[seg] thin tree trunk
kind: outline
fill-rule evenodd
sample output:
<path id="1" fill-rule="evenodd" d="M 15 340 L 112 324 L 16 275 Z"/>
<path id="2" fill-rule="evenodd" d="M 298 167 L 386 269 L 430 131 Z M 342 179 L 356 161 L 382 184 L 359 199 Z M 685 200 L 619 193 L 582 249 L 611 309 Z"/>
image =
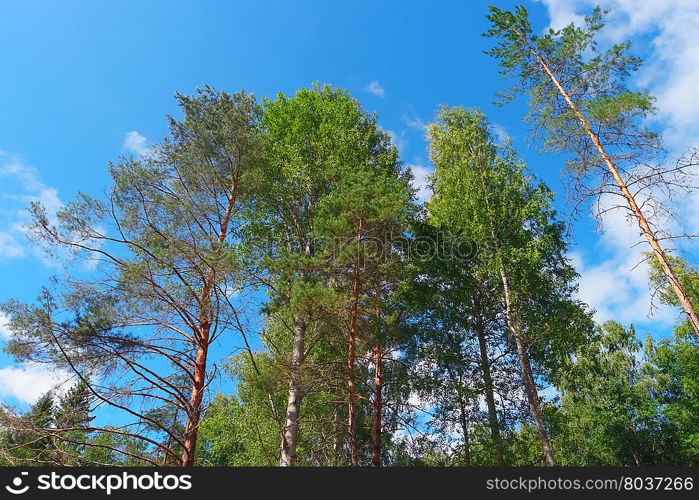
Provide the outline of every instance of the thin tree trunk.
<path id="1" fill-rule="evenodd" d="M 676 295 L 694 330 L 695 334 L 699 337 L 699 316 L 689 298 L 677 276 L 671 266 L 663 249 L 660 244 L 656 235 L 628 187 L 611 158 L 602 145 L 597 134 L 593 131 L 586 118 L 579 110 L 567 92 L 541 56 L 521 33 L 517 32 L 553 83 L 575 115 L 602 158 L 628 204 L 630 209 L 635 217 L 642 232 L 646 238 L 658 261 L 667 279 Z"/>
<path id="2" fill-rule="evenodd" d="M 382 361 L 383 356 L 381 344 L 377 343 L 374 347 L 374 364 L 375 368 L 374 381 L 373 409 L 372 428 L 372 466 L 377 467 L 381 466 L 382 434 Z"/>
<path id="3" fill-rule="evenodd" d="M 356 431 L 356 378 L 355 371 L 357 326 L 358 306 L 360 290 L 360 280 L 361 278 L 359 245 L 361 238 L 363 227 L 363 221 L 360 217 L 357 234 L 357 256 L 354 268 L 354 274 L 352 284 L 352 296 L 350 316 L 347 364 L 348 402 L 348 429 L 350 466 L 358 466 Z"/>
<path id="4" fill-rule="evenodd" d="M 306 323 L 298 321 L 294 324 L 293 331 L 293 345 L 291 361 L 291 374 L 289 384 L 285 424 L 282 429 L 281 444 L 281 453 L 279 463 L 280 466 L 291 466 L 295 465 L 296 457 L 296 449 L 302 392 L 300 376 L 300 369 L 303 361 Z"/>
<path id="5" fill-rule="evenodd" d="M 513 314 L 509 284 L 507 277 L 504 270 L 501 265 L 501 276 L 505 298 L 506 312 L 506 319 L 508 327 L 514 338 L 522 377 L 529 406 L 531 415 L 536 427 L 542 446 L 544 457 L 547 465 L 551 467 L 555 465 L 541 412 L 536 384 L 533 375 L 529 358 L 524 341 L 522 329 L 518 319 Z"/>
<path id="6" fill-rule="evenodd" d="M 524 343 L 522 328 L 515 316 L 513 310 L 510 287 L 503 263 L 500 260 L 500 275 L 502 283 L 505 302 L 505 311 L 508 328 L 515 340 L 519 363 L 531 415 L 538 432 L 547 466 L 555 466 L 547 434 L 543 423 L 536 386 L 531 368 L 531 364 Z M 497 250 L 499 250 L 499 241 L 496 236 L 493 217 L 489 218 L 491 233 Z M 489 209 L 488 194 L 483 176 L 483 168 L 479 169 L 484 198 Z"/>
<path id="7" fill-rule="evenodd" d="M 495 449 L 495 457 L 497 465 L 503 465 L 502 442 L 497 414 L 497 409 L 495 404 L 493 383 L 490 368 L 490 363 L 488 354 L 484 328 L 480 320 L 477 330 L 481 361 L 481 367 L 483 375 L 486 402 L 491 435 Z"/>
<path id="8" fill-rule="evenodd" d="M 339 417 L 339 409 L 337 404 L 334 404 L 332 423 L 333 434 L 332 455 L 332 464 L 336 465 L 340 463 L 339 442 L 340 442 L 341 430 L 344 426 L 341 425 Z"/>
<path id="9" fill-rule="evenodd" d="M 169 450 L 172 445 L 172 436 L 168 436 L 166 448 L 168 448 L 163 452 L 162 466 L 166 466 L 168 460 Z M 171 425 L 171 429 L 174 430 L 176 427 L 179 410 L 177 407 L 175 411 L 173 420 Z"/>
<path id="10" fill-rule="evenodd" d="M 464 400 L 460 399 L 459 403 L 460 417 L 460 422 L 462 429 L 462 434 L 464 442 L 464 466 L 470 466 L 471 464 L 470 441 L 468 420 Z"/>

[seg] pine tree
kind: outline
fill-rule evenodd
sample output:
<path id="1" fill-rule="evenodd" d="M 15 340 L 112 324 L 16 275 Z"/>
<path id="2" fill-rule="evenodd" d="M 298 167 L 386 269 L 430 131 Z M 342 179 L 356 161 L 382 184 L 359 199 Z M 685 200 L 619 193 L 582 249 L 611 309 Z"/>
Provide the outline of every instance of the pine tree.
<path id="1" fill-rule="evenodd" d="M 131 447 L 130 457 L 141 448 L 129 439 L 137 439 L 171 457 L 178 446 L 182 451 L 176 462 L 189 467 L 193 464 L 206 385 L 210 382 L 208 348 L 220 335 L 238 330 L 232 319 L 240 314 L 230 296 L 246 286 L 240 245 L 241 231 L 254 196 L 260 162 L 259 108 L 253 96 L 242 92 L 231 95 L 206 87 L 193 97 L 177 95 L 184 119 L 170 119 L 170 137 L 139 158 L 125 158 L 110 167 L 113 184 L 105 202 L 82 193 L 58 212 L 56 224 L 39 202 L 32 204 L 32 235 L 51 250 L 62 249 L 96 264 L 96 273 L 81 281 L 76 273 L 58 284 L 59 296 L 45 288 L 36 306 L 10 301 L 1 306 L 10 319 L 13 336 L 7 348 L 20 360 L 34 359 L 57 364 L 73 372 L 100 402 L 109 405 L 137 422 L 143 421 L 167 435 L 171 446 L 149 436 L 150 428 L 140 431 L 102 429 L 116 434 Z M 184 435 L 148 415 L 149 410 L 164 402 L 182 408 L 186 417 Z M 185 390 L 171 382 L 177 375 L 185 375 L 190 384 Z M 98 374 L 99 383 L 88 381 L 88 375 Z M 142 404 L 136 405 L 123 401 L 136 397 Z M 159 463 L 144 455 L 142 460 Z"/>
<path id="2" fill-rule="evenodd" d="M 504 74 L 516 76 L 520 81 L 511 91 L 502 93 L 504 100 L 512 99 L 517 93 L 527 92 L 531 111 L 529 116 L 536 134 L 542 137 L 544 148 L 572 153 L 568 168 L 574 180 L 573 193 L 581 199 L 593 197 L 598 200 L 605 193 L 613 193 L 621 197 L 631 217 L 636 220 L 667 280 L 688 318 L 695 332 L 699 338 L 699 316 L 661 244 L 663 229 L 644 212 L 651 205 L 656 212 L 662 206 L 653 194 L 653 190 L 662 189 L 671 193 L 677 187 L 688 189 L 691 185 L 685 169 L 693 164 L 664 169 L 644 166 L 653 162 L 661 150 L 659 136 L 644 126 L 643 119 L 654 110 L 654 100 L 648 93 L 630 90 L 626 82 L 628 76 L 640 66 L 641 60 L 628 54 L 630 43 L 617 44 L 602 53 L 597 46 L 597 37 L 604 25 L 603 14 L 599 6 L 581 28 L 572 24 L 558 31 L 552 29 L 542 37 L 534 35 L 525 7 L 519 5 L 511 12 L 491 6 L 488 18 L 493 26 L 485 35 L 499 39 L 498 45 L 487 53 L 499 59 Z M 592 187 L 586 185 L 588 178 L 595 178 Z M 673 210 L 665 209 L 667 215 Z"/>

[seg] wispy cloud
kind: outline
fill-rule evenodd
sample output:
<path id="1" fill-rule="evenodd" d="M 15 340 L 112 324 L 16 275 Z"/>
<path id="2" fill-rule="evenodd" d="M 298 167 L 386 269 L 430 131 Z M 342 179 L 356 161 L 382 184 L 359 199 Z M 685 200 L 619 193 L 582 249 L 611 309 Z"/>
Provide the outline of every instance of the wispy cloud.
<path id="1" fill-rule="evenodd" d="M 378 81 L 372 81 L 363 88 L 364 91 L 374 95 L 381 98 L 385 97 L 385 89 L 380 85 Z"/>
<path id="2" fill-rule="evenodd" d="M 504 143 L 510 138 L 509 134 L 504 126 L 500 124 L 496 123 L 491 123 L 490 128 L 492 132 L 495 136 L 499 143 Z"/>
<path id="3" fill-rule="evenodd" d="M 134 130 L 126 133 L 123 144 L 123 148 L 128 151 L 135 154 L 142 156 L 147 155 L 150 151 L 146 144 L 147 144 L 147 138 L 139 133 L 140 132 Z"/>
<path id="4" fill-rule="evenodd" d="M 403 121 L 408 127 L 426 132 L 427 128 L 427 124 L 419 117 L 415 110 L 409 107 L 402 117 Z"/>
<path id="5" fill-rule="evenodd" d="M 3 182 L 4 190 L 0 192 L 0 237 L 0 262 L 22 257 L 30 254 L 26 239 L 26 225 L 30 222 L 29 218 L 28 207 L 31 202 L 38 201 L 45 207 L 50 218 L 54 218 L 56 213 L 63 205 L 58 195 L 57 189 L 46 185 L 42 182 L 36 169 L 24 163 L 16 156 L 3 152 L 0 156 L 0 179 L 7 179 Z"/>

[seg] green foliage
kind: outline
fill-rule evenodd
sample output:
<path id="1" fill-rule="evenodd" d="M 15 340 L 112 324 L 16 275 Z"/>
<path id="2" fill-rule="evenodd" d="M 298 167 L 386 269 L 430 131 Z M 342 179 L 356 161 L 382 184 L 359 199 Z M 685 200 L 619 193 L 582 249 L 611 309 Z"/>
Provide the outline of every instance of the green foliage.
<path id="1" fill-rule="evenodd" d="M 656 384 L 654 394 L 663 416 L 667 419 L 668 425 L 675 433 L 677 442 L 676 456 L 681 458 L 678 462 L 683 465 L 699 465 L 699 345 L 697 345 L 696 336 L 687 324 L 677 328 L 677 334 L 674 340 L 666 339 L 659 341 L 652 352 L 653 374 Z"/>
<path id="2" fill-rule="evenodd" d="M 561 391 L 562 405 L 552 418 L 557 428 L 556 437 L 561 463 L 568 465 L 674 465 L 684 464 L 678 451 L 675 419 L 668 419 L 664 402 L 658 400 L 658 395 L 666 390 L 657 375 L 657 368 L 654 364 L 658 359 L 649 338 L 644 358 L 642 347 L 633 328 L 627 329 L 615 322 L 607 322 L 601 327 L 592 341 L 576 350 L 570 362 L 562 372 L 558 385 Z"/>
<path id="3" fill-rule="evenodd" d="M 81 193 L 52 220 L 39 204 L 32 206 L 34 236 L 53 249 L 71 250 L 96 265 L 95 279 L 55 281 L 32 305 L 10 300 L 0 306 L 12 333 L 5 349 L 19 360 L 45 363 L 80 373 L 77 384 L 63 395 L 46 394 L 24 413 L 0 407 L 0 465 L 179 465 L 188 423 L 198 428 L 197 466 L 276 466 L 292 385 L 301 404 L 296 465 L 335 466 L 348 464 L 348 352 L 349 324 L 355 324 L 356 439 L 360 466 L 371 463 L 375 382 L 374 348 L 382 358 L 381 463 L 388 465 L 438 466 L 495 465 L 529 466 L 542 464 L 541 437 L 523 390 L 522 357 L 533 367 L 535 385 L 554 384 L 561 396 L 540 402 L 557 463 L 565 465 L 694 465 L 699 457 L 699 347 L 687 324 L 678 326 L 675 338 L 640 344 L 633 329 L 611 322 L 595 328 L 585 305 L 575 299 L 576 271 L 567 258 L 566 228 L 553 208 L 554 193 L 530 172 L 509 143 L 497 146 L 482 112 L 444 106 L 428 129 L 434 196 L 421 211 L 391 139 L 345 90 L 316 85 L 259 103 L 247 93 L 226 94 L 206 87 L 193 96 L 176 95 L 183 119 L 170 118 L 170 135 L 140 158 L 124 158 L 109 167 L 115 183 L 104 201 Z M 616 160 L 639 160 L 658 148 L 657 137 L 640 123 L 654 109 L 651 96 L 628 89 L 625 81 L 640 63 L 623 43 L 599 52 L 596 42 L 604 14 L 597 9 L 583 27 L 571 26 L 537 37 L 522 6 L 511 12 L 491 8 L 492 35 L 500 41 L 490 53 L 500 59 L 504 72 L 520 77 L 512 93 L 528 92 L 533 123 L 547 149 L 572 152 L 571 168 L 582 177 L 599 163 L 573 113 L 542 71 L 533 48 L 568 86 L 573 102 L 612 148 Z M 236 384 L 234 394 L 219 394 L 195 409 L 191 401 L 194 358 L 216 340 L 229 347 L 242 336 L 246 348 L 231 358 L 226 371 Z M 677 257 L 670 260 L 691 300 L 699 303 L 699 282 L 695 268 Z M 92 408 L 109 403 L 132 418 L 126 425 L 98 427 Z M 680 305 L 657 265 L 650 273 L 663 304 Z M 519 356 L 512 322 L 521 326 L 525 356 Z M 243 316 L 262 302 L 258 321 L 246 322 Z M 239 292 L 263 288 L 266 293 L 240 297 Z M 259 327 L 260 347 L 247 341 Z M 88 373 L 100 378 L 92 385 Z"/>
<path id="4" fill-rule="evenodd" d="M 488 276 L 492 286 L 501 287 L 498 282 L 503 271 L 510 281 L 512 301 L 517 316 L 530 332 L 536 332 L 538 341 L 532 344 L 533 353 L 553 371 L 570 348 L 584 341 L 592 322 L 581 304 L 572 298 L 577 274 L 566 258 L 565 224 L 558 219 L 552 205 L 553 193 L 542 183 L 535 180 L 509 146 L 496 147 L 491 139 L 486 119 L 481 113 L 460 108 L 443 108 L 436 123 L 429 128 L 431 158 L 436 168 L 433 179 L 435 195 L 428 205 L 429 222 L 439 228 L 471 240 L 476 247 L 477 274 Z"/>
<path id="5" fill-rule="evenodd" d="M 26 412 L 19 414 L 3 409 L 0 413 L 0 424 L 3 430 L 0 434 L 0 456 L 7 461 L 7 465 L 24 465 L 28 466 L 47 465 L 83 465 L 87 463 L 84 459 L 87 444 L 91 435 L 89 424 L 95 418 L 92 414 L 92 398 L 88 386 L 81 380 L 57 398 L 52 390 L 41 396 Z"/>
<path id="6" fill-rule="evenodd" d="M 529 116 L 535 137 L 541 140 L 544 149 L 571 153 L 569 167 L 581 181 L 592 172 L 592 168 L 601 166 L 602 161 L 596 149 L 590 146 L 589 138 L 575 114 L 543 68 L 541 62 L 545 63 L 567 92 L 573 104 L 588 121 L 614 162 L 620 164 L 627 162 L 637 164 L 657 154 L 661 148 L 659 136 L 644 125 L 645 118 L 655 111 L 654 98 L 645 92 L 630 90 L 627 78 L 642 65 L 641 59 L 629 54 L 631 42 L 616 44 L 602 51 L 598 44 L 599 35 L 605 24 L 605 13 L 598 6 L 581 27 L 573 24 L 558 30 L 551 29 L 542 36 L 537 36 L 530 23 L 526 8 L 518 5 L 512 12 L 491 6 L 488 18 L 492 26 L 484 35 L 498 40 L 496 46 L 486 53 L 498 59 L 504 75 L 515 78 L 517 82 L 511 89 L 500 94 L 502 104 L 520 94 L 525 94 L 529 100 L 530 111 Z"/>

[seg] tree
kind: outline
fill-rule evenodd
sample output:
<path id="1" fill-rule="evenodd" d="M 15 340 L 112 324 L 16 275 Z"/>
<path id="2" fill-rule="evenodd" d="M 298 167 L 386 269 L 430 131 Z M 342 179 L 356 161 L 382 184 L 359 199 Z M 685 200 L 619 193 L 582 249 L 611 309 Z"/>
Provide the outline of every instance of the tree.
<path id="1" fill-rule="evenodd" d="M 60 443 L 61 463 L 65 465 L 81 465 L 84 452 L 88 444 L 90 433 L 87 429 L 94 419 L 92 404 L 93 398 L 87 381 L 80 380 L 60 397 L 56 408 L 55 427 L 61 431 L 59 437 Z"/>
<path id="2" fill-rule="evenodd" d="M 472 240 L 460 236 L 444 226 L 438 229 L 424 222 L 416 225 L 413 231 L 415 241 L 433 242 L 432 252 L 412 257 L 412 279 L 403 298 L 411 312 L 408 321 L 414 331 L 408 350 L 408 360 L 415 368 L 412 372 L 415 389 L 420 398 L 431 403 L 434 426 L 438 432 L 447 436 L 453 434 L 453 427 L 459 428 L 463 440 L 461 460 L 466 466 L 479 458 L 473 456 L 472 430 L 483 421 L 478 402 L 481 397 L 485 400 L 487 412 L 486 422 L 490 432 L 490 442 L 485 446 L 493 452 L 494 464 L 503 465 L 505 453 L 502 435 L 503 424 L 497 413 L 507 411 L 504 399 L 514 395 L 516 387 L 511 387 L 512 374 L 511 367 L 512 357 L 501 353 L 499 349 L 506 340 L 507 331 L 499 317 L 496 295 L 489 292 L 498 286 L 490 281 L 494 278 L 484 273 Z M 501 410 L 496 406 L 496 392 L 501 396 Z"/>
<path id="3" fill-rule="evenodd" d="M 554 442 L 561 448 L 560 457 L 561 464 L 578 466 L 587 465 L 635 465 L 679 464 L 676 454 L 676 434 L 656 398 L 658 387 L 652 364 L 652 343 L 648 342 L 644 357 L 642 343 L 638 341 L 633 327 L 627 329 L 615 322 L 609 321 L 602 325 L 588 343 L 579 347 L 557 381 L 557 386 L 561 392 L 561 407 L 553 419 L 556 430 Z"/>
<path id="4" fill-rule="evenodd" d="M 683 465 L 699 465 L 699 382 L 699 373 L 697 373 L 699 365 L 699 347 L 690 327 L 687 325 L 676 330 L 675 339 L 663 339 L 655 344 L 649 357 L 652 364 L 652 376 L 655 382 L 653 389 L 661 413 L 666 420 L 666 424 L 677 438 L 670 443 L 675 447 L 670 456 L 677 456 L 675 463 Z"/>
<path id="5" fill-rule="evenodd" d="M 521 92 L 528 92 L 531 111 L 529 117 L 545 148 L 573 153 L 568 166 L 575 181 L 574 192 L 582 198 L 596 197 L 599 205 L 602 195 L 621 196 L 631 218 L 636 220 L 667 280 L 688 318 L 695 332 L 699 337 L 699 316 L 660 242 L 667 237 L 648 213 L 663 208 L 652 192 L 662 188 L 670 194 L 675 188 L 690 189 L 686 169 L 696 164 L 692 161 L 667 168 L 647 166 L 661 150 L 659 137 L 643 125 L 642 120 L 654 110 L 653 99 L 648 93 L 629 90 L 626 81 L 628 76 L 640 66 L 641 60 L 628 54 L 630 43 L 617 44 L 602 53 L 598 48 L 596 38 L 604 23 L 602 11 L 598 8 L 585 21 L 585 26 L 579 27 L 572 24 L 560 30 L 552 30 L 540 37 L 533 34 L 526 9 L 519 5 L 511 12 L 491 6 L 488 18 L 493 25 L 485 36 L 499 38 L 498 45 L 487 53 L 499 59 L 504 74 L 519 77 L 519 83 L 510 91 L 502 94 L 506 101 Z M 595 187 L 586 188 L 584 179 L 597 176 Z M 603 213 L 609 209 L 604 207 L 599 210 Z M 665 209 L 666 216 L 673 211 Z"/>
<path id="6" fill-rule="evenodd" d="M 264 101 L 263 125 L 267 136 L 267 157 L 268 165 L 264 195 L 259 201 L 261 222 L 254 240 L 265 242 L 265 262 L 271 299 L 268 310 L 278 325 L 287 325 L 293 339 L 289 363 L 289 388 L 285 422 L 283 427 L 280 465 L 288 466 L 295 463 L 301 402 L 304 397 L 305 360 L 311 355 L 311 347 L 338 340 L 337 323 L 346 325 L 346 347 L 345 370 L 347 389 L 347 422 L 349 463 L 358 464 L 357 437 L 357 385 L 356 362 L 359 331 L 366 324 L 365 301 L 369 292 L 364 274 L 365 263 L 382 257 L 390 246 L 391 231 L 398 236 L 409 211 L 410 192 L 407 176 L 401 175 L 395 147 L 390 144 L 389 136 L 376 126 L 376 118 L 364 112 L 358 103 L 345 92 L 326 86 L 299 90 L 293 98 L 279 94 L 276 101 Z"/>
<path id="7" fill-rule="evenodd" d="M 564 225 L 555 219 L 555 213 L 551 207 L 552 193 L 541 183 L 535 183 L 509 147 L 497 148 L 489 138 L 488 125 L 483 115 L 460 108 L 445 108 L 439 113 L 437 122 L 429 125 L 430 157 L 435 166 L 434 183 L 434 196 L 428 205 L 429 219 L 436 227 L 447 229 L 476 242 L 482 264 L 489 274 L 497 279 L 499 308 L 504 318 L 519 361 L 521 376 L 531 415 L 538 432 L 546 464 L 555 465 L 541 410 L 533 364 L 537 359 L 553 367 L 569 348 L 582 340 L 590 321 L 580 305 L 572 299 L 576 274 L 564 256 L 567 248 L 564 236 Z"/>
<path id="8" fill-rule="evenodd" d="M 66 366 L 87 386 L 95 399 L 129 415 L 133 422 L 124 428 L 101 428 L 101 432 L 117 434 L 124 439 L 139 439 L 151 448 L 141 458 L 157 466 L 156 455 L 164 454 L 177 463 L 189 467 L 194 461 L 199 422 L 204 406 L 204 390 L 212 378 L 207 360 L 209 346 L 223 333 L 241 332 L 232 293 L 245 287 L 239 237 L 253 196 L 260 159 L 259 109 L 253 96 L 241 92 L 231 95 L 206 87 L 193 97 L 176 95 L 185 118 L 180 121 L 170 118 L 170 137 L 139 158 L 125 158 L 109 167 L 114 184 L 104 202 L 81 193 L 52 219 L 38 202 L 32 205 L 33 235 L 51 250 L 69 251 L 88 260 L 95 269 L 86 279 L 78 279 L 78 273 L 58 283 L 59 296 L 45 289 L 37 307 L 11 301 L 3 305 L 14 335 L 7 347 L 17 358 Z M 154 417 L 152 412 L 162 406 L 179 409 L 186 416 L 183 433 Z M 167 436 L 166 444 L 151 435 L 155 429 Z M 188 380 L 186 389 L 177 381 Z"/>
<path id="9" fill-rule="evenodd" d="M 3 430 L 0 440 L 1 455 L 11 465 L 49 465 L 72 466 L 85 464 L 83 457 L 90 434 L 89 424 L 94 418 L 88 386 L 80 380 L 63 394 L 57 396 L 53 390 L 44 394 L 24 413 L 13 412 L 8 409 L 0 414 L 0 424 Z"/>
<path id="10" fill-rule="evenodd" d="M 2 458 L 10 465 L 62 465 L 58 461 L 56 444 L 51 434 L 45 431 L 54 426 L 56 409 L 53 392 L 49 391 L 41 396 L 24 414 L 17 414 L 6 409 L 2 414 Z"/>

